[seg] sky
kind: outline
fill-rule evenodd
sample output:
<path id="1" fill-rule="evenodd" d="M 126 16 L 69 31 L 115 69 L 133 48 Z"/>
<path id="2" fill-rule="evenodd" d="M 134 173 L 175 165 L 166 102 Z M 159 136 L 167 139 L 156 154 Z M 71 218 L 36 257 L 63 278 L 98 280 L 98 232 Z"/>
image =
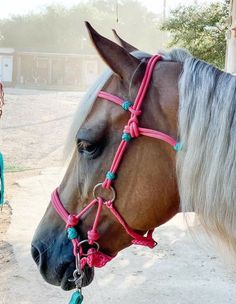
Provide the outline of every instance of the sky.
<path id="1" fill-rule="evenodd" d="M 79 3 L 80 2 L 86 2 L 86 0 L 6 0 L 0 0 L 0 18 L 6 18 L 12 15 L 25 14 L 29 12 L 35 11 L 39 11 L 45 6 L 52 4 L 61 4 L 67 7 L 69 7 Z M 195 2 L 200 3 L 198 4 L 205 3 L 216 2 L 216 0 L 166 0 L 167 12 L 180 4 L 192 4 Z M 162 13 L 164 0 L 140 0 L 140 2 L 144 4 L 147 8 L 155 13 L 160 14 Z M 117 0 L 112 0 L 113 1 L 115 2 Z M 219 0 L 222 1 L 224 0 Z"/>

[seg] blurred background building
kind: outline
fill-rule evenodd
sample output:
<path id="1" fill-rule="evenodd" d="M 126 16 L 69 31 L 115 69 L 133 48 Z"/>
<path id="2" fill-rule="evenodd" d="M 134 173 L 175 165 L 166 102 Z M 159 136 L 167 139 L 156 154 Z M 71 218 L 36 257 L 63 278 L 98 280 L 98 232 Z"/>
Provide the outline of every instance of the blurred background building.
<path id="1" fill-rule="evenodd" d="M 12 48 L 0 48 L 0 79 L 4 82 L 5 86 L 13 86 L 33 88 L 52 89 L 74 89 L 83 90 L 92 84 L 104 67 L 97 54 L 88 54 L 81 52 L 76 54 L 64 53 L 55 53 L 41 52 L 26 50 L 15 50 Z"/>
<path id="2" fill-rule="evenodd" d="M 66 2 L 62 0 L 34 1 L 23 0 L 13 8 L 9 6 L 13 0 L 9 1 L 0 13 L 0 79 L 5 85 L 29 88 L 86 90 L 97 77 L 105 66 L 92 46 L 83 21 L 88 20 L 100 32 L 107 37 L 114 40 L 111 29 L 115 28 L 120 36 L 141 50 L 152 53 L 156 53 L 160 50 L 176 47 L 185 47 L 195 56 L 230 72 L 236 73 L 236 0 L 178 0 L 174 1 L 166 0 L 157 1 L 153 0 L 128 0 L 124 1 L 114 0 L 84 0 L 78 1 L 70 0 Z M 37 8 L 36 3 L 43 4 Z M 10 12 L 16 14 L 11 16 Z M 9 12 L 4 12 L 8 8 Z"/>

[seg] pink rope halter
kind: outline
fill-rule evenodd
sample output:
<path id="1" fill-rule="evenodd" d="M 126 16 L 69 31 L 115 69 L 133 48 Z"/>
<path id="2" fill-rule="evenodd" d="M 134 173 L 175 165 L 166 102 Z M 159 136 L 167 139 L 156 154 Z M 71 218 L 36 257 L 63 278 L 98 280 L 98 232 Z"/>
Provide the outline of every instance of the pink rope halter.
<path id="1" fill-rule="evenodd" d="M 139 122 L 138 118 L 141 114 L 141 106 L 144 100 L 153 71 L 154 68 L 157 62 L 161 60 L 161 55 L 154 55 L 149 59 L 143 79 L 134 103 L 129 101 L 125 101 L 118 97 L 101 90 L 97 97 L 113 102 L 118 105 L 122 106 L 123 109 L 131 113 L 130 119 L 124 129 L 121 142 L 118 148 L 109 171 L 107 173 L 104 182 L 97 184 L 94 188 L 94 200 L 92 201 L 77 215 L 69 214 L 61 202 L 57 189 L 52 194 L 51 201 L 55 209 L 60 216 L 65 221 L 69 239 L 71 239 L 73 246 L 73 252 L 80 264 L 79 266 L 80 272 L 86 264 L 90 267 L 102 267 L 113 258 L 99 251 L 99 246 L 97 242 L 100 236 L 98 229 L 99 220 L 103 205 L 110 210 L 110 211 L 123 227 L 127 233 L 132 239 L 132 243 L 153 248 L 157 244 L 153 238 L 152 239 L 153 230 L 149 230 L 146 236 L 140 235 L 135 232 L 130 228 L 116 209 L 113 204 L 116 198 L 116 194 L 112 184 L 116 177 L 116 173 L 129 142 L 132 138 L 136 138 L 141 135 L 159 139 L 166 142 L 172 146 L 175 150 L 179 150 L 179 144 L 171 137 L 161 132 L 149 129 L 139 127 Z M 97 205 L 97 213 L 92 227 L 87 234 L 87 240 L 79 242 L 77 232 L 75 228 L 82 216 L 95 205 Z M 101 197 L 97 197 L 96 192 L 99 186 L 112 192 L 113 197 L 109 200 L 106 200 Z M 81 245 L 86 241 L 91 247 L 86 254 L 84 254 Z"/>

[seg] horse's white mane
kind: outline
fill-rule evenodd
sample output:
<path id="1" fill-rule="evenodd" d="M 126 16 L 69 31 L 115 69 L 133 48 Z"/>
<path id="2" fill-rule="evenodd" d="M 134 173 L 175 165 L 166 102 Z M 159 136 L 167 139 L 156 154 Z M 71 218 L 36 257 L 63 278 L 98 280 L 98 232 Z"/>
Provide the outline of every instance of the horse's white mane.
<path id="1" fill-rule="evenodd" d="M 216 237 L 230 248 L 236 258 L 236 77 L 230 74 L 225 73 L 206 63 L 191 56 L 187 56 L 183 58 L 183 71 L 179 83 L 179 132 L 180 140 L 183 146 L 181 151 L 177 155 L 177 171 L 182 210 L 183 212 L 192 211 L 196 212 L 202 224 L 211 235 Z"/>
<path id="2" fill-rule="evenodd" d="M 182 212 L 195 211 L 198 215 L 200 220 L 208 232 L 211 232 L 225 242 L 236 253 L 236 134 L 236 77 L 223 72 L 208 64 L 195 58 L 184 49 L 175 49 L 170 52 L 162 52 L 163 60 L 183 62 L 183 71 L 179 81 L 179 138 L 183 146 L 181 151 L 177 155 L 177 172 L 181 202 Z M 98 93 L 112 75 L 112 71 L 107 69 L 89 90 L 80 103 L 73 122 L 66 148 L 71 152 L 71 148 L 74 144 L 76 133 L 89 113 Z M 150 57 L 147 53 L 137 51 L 132 54 L 139 58 Z"/>

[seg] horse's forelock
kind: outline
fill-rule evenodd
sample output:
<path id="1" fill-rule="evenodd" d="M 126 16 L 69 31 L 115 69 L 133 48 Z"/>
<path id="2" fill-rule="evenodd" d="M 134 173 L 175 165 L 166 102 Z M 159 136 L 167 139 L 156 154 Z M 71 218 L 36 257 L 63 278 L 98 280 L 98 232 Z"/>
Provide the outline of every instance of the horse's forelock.
<path id="1" fill-rule="evenodd" d="M 172 49 L 172 50 L 168 52 L 160 52 L 164 60 L 169 61 L 173 61 L 180 62 L 184 63 L 186 59 L 191 58 L 192 58 L 192 55 L 185 49 L 181 48 Z"/>
<path id="2" fill-rule="evenodd" d="M 69 159 L 74 150 L 75 146 L 75 138 L 78 131 L 88 115 L 96 99 L 99 92 L 112 75 L 112 71 L 110 69 L 106 69 L 102 74 L 94 83 L 85 94 L 81 101 L 78 102 L 78 107 L 74 116 L 74 118 L 70 128 L 64 149 L 64 157 L 65 159 Z"/>

